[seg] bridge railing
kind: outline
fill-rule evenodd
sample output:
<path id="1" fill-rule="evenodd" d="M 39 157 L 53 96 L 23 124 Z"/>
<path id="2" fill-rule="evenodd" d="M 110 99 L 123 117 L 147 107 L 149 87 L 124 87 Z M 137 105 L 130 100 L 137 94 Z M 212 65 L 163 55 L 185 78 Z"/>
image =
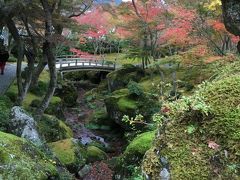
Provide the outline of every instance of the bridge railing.
<path id="1" fill-rule="evenodd" d="M 115 69 L 116 67 L 116 60 L 115 62 L 109 61 L 102 59 L 100 60 L 99 58 L 98 60 L 94 59 L 91 57 L 82 57 L 80 58 L 76 56 L 68 55 L 70 56 L 58 57 L 56 59 L 57 64 L 56 65 L 59 69 L 75 67 L 75 68 L 80 67 L 94 67 L 111 68 Z"/>

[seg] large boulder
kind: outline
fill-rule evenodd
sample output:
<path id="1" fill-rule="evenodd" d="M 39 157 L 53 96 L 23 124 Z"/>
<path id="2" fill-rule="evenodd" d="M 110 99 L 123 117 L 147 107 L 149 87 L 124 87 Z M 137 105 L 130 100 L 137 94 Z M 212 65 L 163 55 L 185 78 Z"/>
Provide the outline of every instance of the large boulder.
<path id="1" fill-rule="evenodd" d="M 70 139 L 66 139 L 51 143 L 48 144 L 53 153 L 58 159 L 61 163 L 63 165 L 71 172 L 74 173 L 79 171 L 86 163 L 87 155 L 86 156 L 87 153 L 84 147 L 79 143 L 77 139 L 69 138 Z"/>
<path id="2" fill-rule="evenodd" d="M 53 142 L 64 139 L 71 138 L 73 137 L 73 133 L 70 127 L 67 126 L 64 122 L 65 121 L 60 120 L 54 116 L 44 114 L 42 118 L 38 123 L 38 130 L 40 134 L 44 139 L 47 142 Z"/>
<path id="3" fill-rule="evenodd" d="M 10 114 L 10 118 L 9 131 L 15 135 L 25 138 L 35 144 L 40 145 L 41 145 L 41 140 L 39 134 L 37 130 L 37 126 L 36 122 L 32 116 L 28 114 L 25 110 L 18 106 L 14 106 L 11 110 Z"/>
<path id="4" fill-rule="evenodd" d="M 0 179 L 16 179 L 20 180 L 33 179 L 57 179 L 59 178 L 56 166 L 55 165 L 55 161 L 50 159 L 34 145 L 25 139 L 15 136 L 11 134 L 0 132 Z"/>

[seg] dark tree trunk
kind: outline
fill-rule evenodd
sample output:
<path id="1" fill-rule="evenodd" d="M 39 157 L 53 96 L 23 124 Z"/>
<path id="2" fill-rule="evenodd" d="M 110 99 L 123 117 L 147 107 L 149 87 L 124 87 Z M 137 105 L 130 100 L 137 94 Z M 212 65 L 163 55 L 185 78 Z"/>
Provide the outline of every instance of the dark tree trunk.
<path id="1" fill-rule="evenodd" d="M 16 103 L 17 105 L 21 105 L 24 98 L 24 91 L 21 74 L 22 70 L 22 62 L 24 58 L 24 47 L 23 42 L 20 36 L 13 20 L 11 19 L 7 19 L 6 22 L 7 26 L 15 41 L 17 45 L 17 65 L 16 74 L 18 90 L 18 95 Z"/>
<path id="2" fill-rule="evenodd" d="M 25 49 L 25 54 L 27 58 L 28 62 L 28 65 L 27 74 L 24 84 L 23 93 L 23 97 L 25 97 L 28 91 L 29 90 L 33 75 L 34 67 L 35 58 L 34 54 L 33 54 L 30 52 L 26 50 Z"/>
<path id="3" fill-rule="evenodd" d="M 231 33 L 237 36 L 240 36 L 240 20 L 239 22 L 240 16 L 240 1 L 238 0 L 221 0 L 222 2 L 222 8 L 224 23 L 227 30 Z M 240 43 L 238 43 L 237 47 L 239 54 L 240 52 Z"/>
<path id="4" fill-rule="evenodd" d="M 40 108 L 38 109 L 36 115 L 37 113 L 37 118 L 39 118 L 40 119 L 42 115 L 48 106 L 51 99 L 54 94 L 56 85 L 57 83 L 57 77 L 56 70 L 54 53 L 53 52 L 54 46 L 53 44 L 49 42 L 45 42 L 44 45 L 43 50 L 43 54 L 47 57 L 48 61 L 48 65 L 50 76 L 50 80 L 47 92 L 46 92 L 45 96 L 42 101 L 41 104 Z"/>
<path id="5" fill-rule="evenodd" d="M 32 81 L 30 87 L 33 88 L 38 86 L 39 77 L 42 72 L 46 66 L 47 64 L 47 57 L 45 56 L 43 57 L 42 58 L 35 69 L 34 69 Z"/>
<path id="6" fill-rule="evenodd" d="M 54 51 L 55 46 L 53 36 L 52 37 L 53 32 L 53 28 L 52 15 L 53 11 L 50 7 L 47 0 L 41 0 L 41 4 L 42 4 L 44 10 L 45 22 L 45 41 L 43 45 L 43 57 L 47 57 L 48 66 L 50 75 L 50 80 L 49 84 L 48 89 L 41 103 L 41 104 L 36 113 L 36 118 L 40 120 L 44 112 L 48 106 L 51 99 L 54 94 L 57 82 L 56 65 L 55 67 L 56 61 Z"/>

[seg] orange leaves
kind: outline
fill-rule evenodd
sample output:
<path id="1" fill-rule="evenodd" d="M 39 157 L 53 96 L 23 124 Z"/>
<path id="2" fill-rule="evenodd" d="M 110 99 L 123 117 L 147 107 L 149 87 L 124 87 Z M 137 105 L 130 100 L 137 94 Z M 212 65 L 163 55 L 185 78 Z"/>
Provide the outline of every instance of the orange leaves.
<path id="1" fill-rule="evenodd" d="M 219 20 L 210 20 L 212 19 L 208 20 L 208 25 L 212 27 L 216 32 L 224 34 L 222 33 L 224 33 L 229 35 L 233 43 L 236 43 L 240 40 L 239 37 L 232 34 L 227 31 L 225 27 L 224 23 Z"/>
<path id="2" fill-rule="evenodd" d="M 214 30 L 223 32 L 227 32 L 227 31 L 224 25 L 221 21 L 217 20 L 215 20 L 211 19 L 207 21 L 208 25 L 212 27 L 213 27 Z"/>

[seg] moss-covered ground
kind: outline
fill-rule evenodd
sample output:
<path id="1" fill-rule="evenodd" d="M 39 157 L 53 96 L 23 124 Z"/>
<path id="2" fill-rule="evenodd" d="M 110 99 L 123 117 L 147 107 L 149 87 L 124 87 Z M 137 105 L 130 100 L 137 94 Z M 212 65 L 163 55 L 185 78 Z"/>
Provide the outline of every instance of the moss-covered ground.
<path id="1" fill-rule="evenodd" d="M 57 169 L 55 165 L 55 161 L 51 160 L 46 156 L 36 147 L 32 144 L 28 142 L 24 139 L 17 137 L 13 135 L 0 132 L 0 167 L 1 165 L 0 172 L 0 179 L 17 179 L 21 180 L 30 179 L 47 179 L 53 177 L 57 177 L 58 175 Z"/>
<path id="2" fill-rule="evenodd" d="M 164 130 L 160 127 L 159 134 L 155 139 L 154 145 L 148 152 L 142 164 L 144 171 L 154 179 L 158 179 L 161 170 L 163 165 L 160 161 L 161 156 L 168 160 L 172 180 L 173 179 L 239 179 L 240 167 L 240 157 L 239 153 L 240 145 L 240 112 L 239 107 L 240 91 L 240 82 L 239 73 L 229 67 L 225 67 L 218 72 L 214 80 L 207 83 L 203 83 L 194 94 L 192 97 L 179 100 L 166 106 L 170 109 L 168 116 L 168 121 Z M 232 67 L 232 63 L 228 66 Z"/>

